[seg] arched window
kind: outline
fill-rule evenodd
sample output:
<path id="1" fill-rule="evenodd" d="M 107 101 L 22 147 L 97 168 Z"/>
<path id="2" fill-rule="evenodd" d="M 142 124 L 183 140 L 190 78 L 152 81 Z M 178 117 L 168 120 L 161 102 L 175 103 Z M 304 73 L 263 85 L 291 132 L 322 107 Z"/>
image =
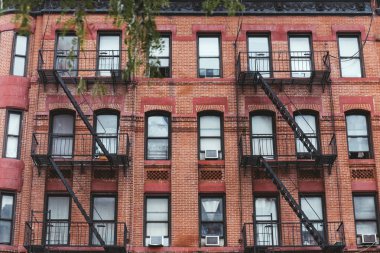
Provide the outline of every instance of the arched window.
<path id="1" fill-rule="evenodd" d="M 116 111 L 108 110 L 104 110 L 96 113 L 95 118 L 95 127 L 96 133 L 102 142 L 104 146 L 110 154 L 117 154 L 118 148 L 118 143 L 119 121 L 119 113 Z M 101 154 L 103 153 L 97 143 L 95 145 L 95 154 Z"/>
<path id="2" fill-rule="evenodd" d="M 363 111 L 351 111 L 346 114 L 346 118 L 347 140 L 348 144 L 349 158 L 354 159 L 365 159 L 372 158 L 372 153 L 369 123 L 369 114 Z"/>
<path id="3" fill-rule="evenodd" d="M 53 156 L 63 157 L 67 158 L 71 158 L 73 154 L 74 140 L 74 131 L 75 113 L 72 111 L 59 111 L 51 113 L 50 140 L 50 154 Z"/>
<path id="4" fill-rule="evenodd" d="M 261 155 L 268 159 L 275 158 L 275 136 L 274 132 L 275 127 L 274 120 L 274 113 L 269 111 L 260 111 L 251 113 L 251 145 L 252 155 Z"/>
<path id="5" fill-rule="evenodd" d="M 298 125 L 302 130 L 316 149 L 319 150 L 319 128 L 318 113 L 313 111 L 296 111 L 294 116 L 295 120 Z M 305 156 L 309 154 L 309 152 L 302 142 L 297 137 L 296 140 L 296 146 L 297 156 L 300 157 Z"/>
<path id="6" fill-rule="evenodd" d="M 145 124 L 146 134 L 146 141 L 145 158 L 148 160 L 166 160 L 170 159 L 170 115 L 166 112 L 157 111 L 148 113 L 147 112 Z"/>
<path id="7" fill-rule="evenodd" d="M 223 159 L 223 155 L 222 126 L 222 118 L 221 113 L 215 112 L 204 112 L 199 115 L 198 119 L 199 139 L 199 160 L 212 159 Z"/>

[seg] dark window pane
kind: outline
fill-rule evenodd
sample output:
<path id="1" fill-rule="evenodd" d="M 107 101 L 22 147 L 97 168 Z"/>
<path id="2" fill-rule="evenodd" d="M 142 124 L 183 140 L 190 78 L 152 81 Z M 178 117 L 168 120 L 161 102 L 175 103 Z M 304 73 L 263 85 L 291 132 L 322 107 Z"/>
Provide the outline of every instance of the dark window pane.
<path id="1" fill-rule="evenodd" d="M 223 225 L 222 223 L 203 223 L 201 227 L 202 236 L 209 236 L 213 235 L 218 236 L 224 236 Z"/>
<path id="2" fill-rule="evenodd" d="M 9 221 L 0 221 L 0 243 L 4 243 L 9 244 L 11 239 L 11 222 Z"/>
<path id="3" fill-rule="evenodd" d="M 53 118 L 53 134 L 73 134 L 74 120 L 74 119 L 73 115 L 67 114 L 62 114 L 60 115 L 55 115 Z"/>
<path id="4" fill-rule="evenodd" d="M 0 218 L 3 219 L 12 219 L 13 217 L 13 213 L 14 197 L 9 195 L 3 195 L 2 198 L 1 203 Z"/>

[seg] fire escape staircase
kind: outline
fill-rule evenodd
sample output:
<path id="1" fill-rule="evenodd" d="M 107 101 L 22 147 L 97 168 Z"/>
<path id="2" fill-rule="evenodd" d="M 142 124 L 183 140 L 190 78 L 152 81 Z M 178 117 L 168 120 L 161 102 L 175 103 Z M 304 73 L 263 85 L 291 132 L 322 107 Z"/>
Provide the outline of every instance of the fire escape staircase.
<path id="1" fill-rule="evenodd" d="M 52 156 L 49 156 L 48 159 L 52 168 L 56 173 L 60 179 L 84 218 L 88 224 L 92 232 L 98 241 L 101 247 L 103 247 L 105 252 L 113 252 L 110 247 L 108 247 L 95 226 L 93 221 L 87 213 L 70 185 L 63 175 L 61 170 L 57 164 Z M 58 71 L 54 71 L 55 77 L 61 87 L 67 96 L 82 120 L 91 134 L 104 155 L 108 160 L 112 168 L 114 164 L 113 158 L 110 154 L 104 145 L 101 140 L 97 135 L 93 127 L 88 120 L 82 110 L 80 106 L 66 85 L 63 79 Z"/>
<path id="2" fill-rule="evenodd" d="M 286 187 L 278 177 L 273 169 L 263 156 L 258 156 L 256 161 L 258 165 L 262 167 L 267 175 L 273 182 L 282 196 L 287 202 L 299 219 L 302 224 L 307 230 L 321 249 L 325 252 L 338 252 L 341 250 L 341 246 L 329 245 L 319 231 L 315 227 L 304 212 Z M 278 97 L 273 91 L 267 82 L 259 72 L 254 72 L 254 82 L 260 86 L 271 101 L 294 132 L 296 136 L 302 143 L 314 159 L 318 160 L 322 155 L 315 147 L 296 122 L 280 99 Z"/>

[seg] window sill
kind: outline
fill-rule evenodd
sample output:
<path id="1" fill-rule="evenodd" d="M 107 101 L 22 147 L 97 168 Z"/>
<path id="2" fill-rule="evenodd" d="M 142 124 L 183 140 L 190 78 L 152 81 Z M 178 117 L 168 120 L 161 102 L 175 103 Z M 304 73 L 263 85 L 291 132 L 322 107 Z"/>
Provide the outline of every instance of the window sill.
<path id="1" fill-rule="evenodd" d="M 213 165 L 219 165 L 224 166 L 225 164 L 225 160 L 198 160 L 198 165 L 202 166 Z"/>
<path id="2" fill-rule="evenodd" d="M 171 160 L 144 160 L 144 166 L 171 166 Z"/>
<path id="3" fill-rule="evenodd" d="M 371 159 L 349 159 L 349 163 L 350 167 L 352 165 L 375 165 L 375 159 L 369 158 Z"/>

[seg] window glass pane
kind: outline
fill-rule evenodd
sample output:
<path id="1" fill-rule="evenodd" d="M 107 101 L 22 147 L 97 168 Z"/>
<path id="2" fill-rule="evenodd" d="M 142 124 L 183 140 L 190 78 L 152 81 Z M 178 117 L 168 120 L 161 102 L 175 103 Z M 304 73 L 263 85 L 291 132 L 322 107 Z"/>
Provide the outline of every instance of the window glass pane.
<path id="1" fill-rule="evenodd" d="M 310 42 L 309 37 L 290 37 L 289 39 L 290 47 L 290 51 L 294 52 L 295 51 L 309 52 L 310 50 Z M 301 56 L 296 54 L 294 55 L 292 54 L 292 56 L 299 56 Z"/>
<path id="2" fill-rule="evenodd" d="M 20 76 L 24 76 L 25 74 L 25 58 L 23 57 L 15 56 L 14 59 L 13 65 L 13 69 L 12 71 L 13 75 Z"/>
<path id="3" fill-rule="evenodd" d="M 365 115 L 347 115 L 346 117 L 347 131 L 349 136 L 365 136 L 368 134 L 367 131 L 367 119 Z"/>
<path id="4" fill-rule="evenodd" d="M 348 137 L 348 141 L 349 149 L 350 152 L 364 152 L 369 151 L 368 137 Z"/>
<path id="5" fill-rule="evenodd" d="M 267 158 L 273 158 L 274 154 L 274 150 L 273 139 L 272 137 L 256 137 L 252 139 L 252 155 L 262 155 Z"/>
<path id="6" fill-rule="evenodd" d="M 100 54 L 115 55 L 119 55 L 120 45 L 120 36 L 116 35 L 112 35 L 114 36 L 100 36 L 99 39 L 99 50 L 104 52 L 99 52 Z M 111 51 L 114 50 L 116 51 Z"/>
<path id="7" fill-rule="evenodd" d="M 260 74 L 264 77 L 270 77 L 270 72 L 269 74 L 270 68 L 270 62 L 269 58 L 265 58 L 261 56 L 259 57 L 255 56 L 259 54 L 254 54 L 252 53 L 249 59 L 249 65 L 250 71 L 260 71 Z"/>
<path id="8" fill-rule="evenodd" d="M 169 121 L 168 117 L 164 116 L 152 116 L 148 117 L 148 137 L 168 137 L 168 123 L 169 125 L 168 119 Z"/>
<path id="9" fill-rule="evenodd" d="M 339 53 L 341 57 L 350 57 L 355 56 L 353 57 L 358 57 L 361 55 L 358 53 L 359 49 L 358 38 L 356 37 L 339 37 Z"/>
<path id="10" fill-rule="evenodd" d="M 201 58 L 199 62 L 199 69 L 205 71 L 204 76 L 215 76 L 219 75 L 219 68 L 220 70 L 219 63 L 219 58 Z M 202 74 L 201 72 L 200 74 Z"/>
<path id="11" fill-rule="evenodd" d="M 272 135 L 273 133 L 272 121 L 272 117 L 270 116 L 265 116 L 257 115 L 259 116 L 255 116 L 251 117 L 252 133 L 254 135 Z"/>
<path id="12" fill-rule="evenodd" d="M 57 50 L 77 50 L 78 44 L 78 40 L 77 36 L 70 36 L 64 35 L 66 36 L 60 35 L 59 34 L 57 46 Z"/>
<path id="13" fill-rule="evenodd" d="M 0 221 L 0 243 L 10 243 L 11 235 L 11 222 L 9 221 Z"/>
<path id="14" fill-rule="evenodd" d="M 296 122 L 305 134 L 311 134 L 316 135 L 316 117 L 313 115 L 297 115 L 296 114 L 295 119 Z"/>
<path id="15" fill-rule="evenodd" d="M 17 158 L 18 150 L 18 137 L 8 136 L 7 139 L 6 150 L 6 154 L 4 155 L 8 158 Z"/>
<path id="16" fill-rule="evenodd" d="M 69 217 L 69 205 L 70 201 L 69 197 L 49 197 L 48 200 L 48 211 L 50 211 L 50 217 L 51 219 L 62 220 L 67 220 Z M 49 215 L 48 213 L 48 217 L 49 219 Z"/>
<path id="17" fill-rule="evenodd" d="M 93 219 L 96 220 L 114 220 L 115 218 L 115 198 L 113 197 L 96 197 L 94 198 L 93 209 Z"/>
<path id="18" fill-rule="evenodd" d="M 67 114 L 63 114 L 59 115 L 55 115 L 53 118 L 53 133 L 56 134 L 73 134 L 73 131 L 74 119 L 73 115 Z"/>
<path id="19" fill-rule="evenodd" d="M 201 211 L 202 221 L 223 221 L 223 203 L 222 198 L 202 198 L 201 201 Z"/>
<path id="20" fill-rule="evenodd" d="M 201 236 L 208 236 L 212 235 L 219 236 L 224 236 L 223 228 L 223 224 L 221 223 L 203 223 L 201 226 Z"/>
<path id="21" fill-rule="evenodd" d="M 271 220 L 276 221 L 277 219 L 277 199 L 275 198 L 256 198 L 255 201 L 255 210 L 256 220 L 266 221 Z"/>
<path id="22" fill-rule="evenodd" d="M 168 223 L 147 223 L 147 229 L 146 236 L 168 236 Z"/>
<path id="23" fill-rule="evenodd" d="M 149 62 L 150 66 L 155 67 L 169 67 L 169 59 L 161 59 L 163 58 L 159 59 L 153 58 L 154 59 L 150 59 Z"/>
<path id="24" fill-rule="evenodd" d="M 301 200 L 301 207 L 304 212 L 309 219 L 312 220 L 323 220 L 323 213 L 322 198 L 320 197 L 302 197 Z"/>
<path id="25" fill-rule="evenodd" d="M 160 43 L 161 47 L 159 48 L 154 48 L 152 47 L 150 51 L 150 56 L 153 57 L 169 57 L 170 53 L 169 52 L 169 37 L 161 37 L 160 39 Z"/>
<path id="26" fill-rule="evenodd" d="M 356 59 L 352 59 L 344 58 L 340 60 L 341 62 L 341 71 L 342 77 L 362 77 L 361 64 L 360 59 L 354 58 Z"/>
<path id="27" fill-rule="evenodd" d="M 356 221 L 356 230 L 357 234 L 363 235 L 364 234 L 377 234 L 377 224 L 374 220 L 373 222 L 371 221 L 367 222 L 363 221 Z"/>
<path id="28" fill-rule="evenodd" d="M 8 134 L 11 135 L 17 135 L 18 137 L 20 130 L 20 126 L 21 114 L 15 113 L 11 113 L 9 114 L 8 129 Z"/>
<path id="29" fill-rule="evenodd" d="M 0 213 L 0 218 L 5 219 L 12 219 L 13 217 L 13 205 L 14 197 L 12 196 L 7 195 L 3 195 L 2 198 L 2 203 Z"/>
<path id="30" fill-rule="evenodd" d="M 204 116 L 200 117 L 200 135 L 209 137 L 211 136 L 215 136 L 217 137 L 221 135 L 220 117 L 218 116 Z"/>
<path id="31" fill-rule="evenodd" d="M 355 196 L 354 199 L 355 219 L 376 219 L 376 215 L 375 200 L 373 196 Z"/>
<path id="32" fill-rule="evenodd" d="M 248 44 L 249 52 L 269 52 L 269 38 L 267 37 L 249 37 L 248 40 Z"/>
<path id="33" fill-rule="evenodd" d="M 218 137 L 217 139 L 213 138 L 202 138 L 200 141 L 201 150 L 203 151 L 206 150 L 216 150 L 220 151 L 221 149 L 221 141 Z"/>
<path id="34" fill-rule="evenodd" d="M 265 222 L 261 221 L 261 222 L 255 225 L 255 232 L 257 245 L 278 245 L 279 241 L 278 229 L 278 225 L 277 224 L 273 224 L 273 222 Z"/>
<path id="35" fill-rule="evenodd" d="M 147 221 L 168 221 L 168 199 L 164 198 L 148 198 L 147 201 Z"/>
<path id="36" fill-rule="evenodd" d="M 60 221 L 62 222 L 49 222 L 47 228 L 46 242 L 47 244 L 56 245 L 63 245 L 68 243 L 69 233 L 69 224 L 68 222 L 64 222 Z"/>
<path id="37" fill-rule="evenodd" d="M 199 57 L 219 57 L 219 38 L 217 37 L 200 37 L 199 40 Z"/>
<path id="38" fill-rule="evenodd" d="M 118 123 L 118 116 L 116 115 L 97 115 L 97 123 L 96 127 L 97 133 L 104 135 L 105 134 L 115 135 L 118 131 L 117 127 Z"/>
<path id="39" fill-rule="evenodd" d="M 115 242 L 115 223 L 100 222 L 96 222 L 94 225 L 96 228 L 99 234 L 104 241 L 106 245 L 113 245 Z M 100 245 L 100 243 L 96 237 L 94 233 L 93 232 L 92 243 L 95 245 Z"/>
<path id="40" fill-rule="evenodd" d="M 28 38 L 27 36 L 17 35 L 15 49 L 15 54 L 19 55 L 26 56 L 27 44 Z"/>
<path id="41" fill-rule="evenodd" d="M 168 140 L 166 139 L 150 139 L 148 140 L 148 144 L 147 153 L 148 151 L 147 158 L 150 159 L 168 159 L 169 151 Z"/>

